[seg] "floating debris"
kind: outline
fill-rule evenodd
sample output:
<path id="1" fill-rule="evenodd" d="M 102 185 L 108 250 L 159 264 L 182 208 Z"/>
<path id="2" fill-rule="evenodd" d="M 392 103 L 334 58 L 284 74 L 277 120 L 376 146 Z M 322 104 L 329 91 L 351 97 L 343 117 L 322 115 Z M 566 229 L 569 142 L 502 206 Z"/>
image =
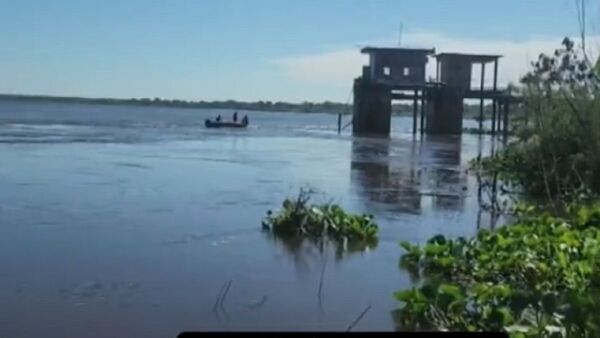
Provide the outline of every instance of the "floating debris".
<path id="1" fill-rule="evenodd" d="M 259 308 L 263 306 L 266 302 L 268 298 L 265 294 L 261 299 L 248 305 L 248 307 L 250 310 L 254 310 Z"/>

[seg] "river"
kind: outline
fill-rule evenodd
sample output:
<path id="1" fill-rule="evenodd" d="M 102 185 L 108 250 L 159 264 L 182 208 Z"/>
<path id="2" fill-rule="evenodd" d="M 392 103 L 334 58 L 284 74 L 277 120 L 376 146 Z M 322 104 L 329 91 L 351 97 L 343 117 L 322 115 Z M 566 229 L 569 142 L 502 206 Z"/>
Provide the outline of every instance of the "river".
<path id="1" fill-rule="evenodd" d="M 202 121 L 219 113 L 227 120 L 232 111 L 56 103 L 0 101 L 0 336 L 5 337 L 142 337 L 174 337 L 181 331 L 227 330 L 345 330 L 367 305 L 372 306 L 354 330 L 390 331 L 395 327 L 390 313 L 397 305 L 391 293 L 411 285 L 410 275 L 398 268 L 400 239 L 420 243 L 439 232 L 450 237 L 475 235 L 477 229 L 493 227 L 493 219 L 479 208 L 477 178 L 466 171 L 470 159 L 489 151 L 492 141 L 488 136 L 414 137 L 411 118 L 393 117 L 391 139 L 352 138 L 349 130 L 337 135 L 335 114 L 248 112 L 250 127 L 246 130 L 207 130 Z M 277 242 L 261 232 L 261 220 L 268 209 L 276 209 L 285 197 L 297 195 L 299 188 L 309 186 L 317 190 L 317 200 L 333 200 L 352 212 L 373 213 L 380 226 L 380 242 L 374 250 L 340 257 L 325 255 L 326 264 L 314 247 Z M 222 287 L 232 281 L 222 306 L 214 306 Z M 465 127 L 477 126 L 475 121 L 465 121 Z M 316 295 L 322 282 L 322 298 Z"/>

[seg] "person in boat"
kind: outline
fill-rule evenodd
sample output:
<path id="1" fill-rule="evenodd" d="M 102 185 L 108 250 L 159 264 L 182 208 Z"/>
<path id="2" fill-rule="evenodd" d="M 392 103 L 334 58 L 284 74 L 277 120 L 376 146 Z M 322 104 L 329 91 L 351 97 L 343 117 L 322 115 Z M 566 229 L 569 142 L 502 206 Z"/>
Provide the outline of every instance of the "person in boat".
<path id="1" fill-rule="evenodd" d="M 216 122 L 220 122 L 221 120 L 221 115 L 218 115 L 216 119 L 215 120 Z"/>
<path id="2" fill-rule="evenodd" d="M 242 124 L 244 125 L 248 125 L 249 121 L 247 115 L 244 115 L 244 116 L 242 120 Z"/>
<path id="3" fill-rule="evenodd" d="M 238 112 L 236 112 L 238 111 L 234 112 L 233 117 L 233 122 L 237 122 Z"/>

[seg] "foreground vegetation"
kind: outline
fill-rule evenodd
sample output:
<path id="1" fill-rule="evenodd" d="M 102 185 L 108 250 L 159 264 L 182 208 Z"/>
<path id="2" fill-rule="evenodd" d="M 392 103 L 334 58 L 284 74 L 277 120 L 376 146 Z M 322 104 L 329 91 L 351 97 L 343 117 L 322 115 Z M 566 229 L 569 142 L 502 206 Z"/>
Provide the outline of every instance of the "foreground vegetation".
<path id="1" fill-rule="evenodd" d="M 419 287 L 395 293 L 395 297 L 406 304 L 395 314 L 398 321 L 404 328 L 428 330 L 509 331 L 516 337 L 564 336 L 599 336 L 600 330 L 600 207 L 586 207 L 578 210 L 571 220 L 544 215 L 530 216 L 521 215 L 522 219 L 517 223 L 501 228 L 497 232 L 481 231 L 475 238 L 450 240 L 440 236 L 433 237 L 422 247 L 405 242 L 401 243 L 406 252 L 400 264 L 424 280 Z"/>
<path id="2" fill-rule="evenodd" d="M 512 187 L 520 206 L 526 200 L 529 206 L 518 209 L 512 223 L 495 231 L 482 231 L 472 239 L 462 238 L 451 240 L 438 235 L 422 246 L 400 243 L 405 252 L 401 259 L 401 266 L 420 279 L 420 284 L 414 288 L 397 292 L 395 296 L 402 304 L 394 315 L 401 329 L 491 331 L 505 331 L 516 337 L 600 337 L 600 205 L 597 201 L 600 190 L 600 84 L 597 65 L 591 64 L 583 51 L 577 49 L 571 40 L 565 39 L 552 56 L 542 54 L 522 81 L 520 89 L 525 100 L 525 114 L 514 122 L 511 142 L 495 156 L 476 161 L 475 166 L 485 176 L 506 182 Z"/>

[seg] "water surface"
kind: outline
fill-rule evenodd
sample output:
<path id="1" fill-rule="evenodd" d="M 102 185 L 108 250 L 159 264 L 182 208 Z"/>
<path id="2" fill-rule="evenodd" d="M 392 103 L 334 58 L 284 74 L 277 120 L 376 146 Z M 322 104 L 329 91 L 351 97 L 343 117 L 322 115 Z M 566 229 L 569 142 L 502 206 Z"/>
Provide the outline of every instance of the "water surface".
<path id="1" fill-rule="evenodd" d="M 336 135 L 336 115 L 259 112 L 249 112 L 251 126 L 246 130 L 204 130 L 202 121 L 219 113 L 228 119 L 230 111 L 0 101 L 0 336 L 95 337 L 173 337 L 185 330 L 344 330 L 368 304 L 372 306 L 355 330 L 394 330 L 391 312 L 397 305 L 392 297 L 393 291 L 412 285 L 408 274 L 398 269 L 399 240 L 422 242 L 439 232 L 451 237 L 474 235 L 479 227 L 491 227 L 493 220 L 479 209 L 477 179 L 466 172 L 468 160 L 490 149 L 491 139 L 472 135 L 457 137 L 413 137 L 409 118 L 393 118 L 391 139 L 352 138 L 349 131 Z M 318 189 L 323 200 L 332 199 L 351 211 L 373 213 L 381 227 L 379 245 L 373 251 L 345 256 L 326 255 L 321 303 L 317 296 L 323 262 L 321 254 L 313 248 L 275 241 L 261 232 L 260 222 L 267 209 L 277 208 L 284 198 L 295 194 L 305 185 Z M 213 310 L 221 287 L 232 280 L 222 309 Z M 466 121 L 467 128 L 476 122 Z"/>

